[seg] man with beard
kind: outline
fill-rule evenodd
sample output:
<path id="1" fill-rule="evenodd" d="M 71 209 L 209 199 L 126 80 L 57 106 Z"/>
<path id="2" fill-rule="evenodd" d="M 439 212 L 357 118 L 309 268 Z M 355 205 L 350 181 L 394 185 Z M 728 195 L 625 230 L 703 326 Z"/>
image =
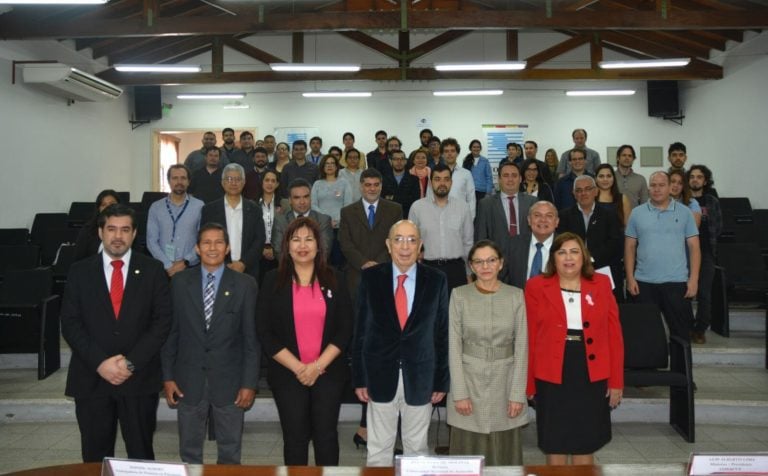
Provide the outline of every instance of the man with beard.
<path id="1" fill-rule="evenodd" d="M 171 190 L 169 196 L 155 202 L 151 205 L 148 213 L 147 230 L 147 247 L 154 258 L 162 262 L 167 273 L 171 276 L 191 265 L 199 263 L 198 255 L 195 251 L 196 237 L 200 222 L 201 212 L 204 205 L 202 201 L 187 194 L 189 183 L 189 172 L 186 166 L 178 163 L 168 168 L 167 177 Z"/>
<path id="2" fill-rule="evenodd" d="M 235 131 L 231 128 L 227 127 L 222 130 L 223 145 L 220 149 L 221 154 L 221 158 L 228 160 L 230 162 L 234 161 L 232 155 L 238 150 L 235 146 L 234 140 L 235 138 Z M 242 139 L 241 141 L 241 148 L 242 146 Z"/>
<path id="3" fill-rule="evenodd" d="M 473 221 L 476 213 L 476 204 L 477 198 L 475 192 L 474 180 L 470 171 L 460 166 L 457 161 L 460 147 L 455 138 L 447 138 L 442 141 L 440 150 L 444 163 L 451 172 L 451 184 L 449 189 L 451 197 L 463 201 L 468 204 L 471 218 Z M 429 189 L 427 195 L 430 196 L 431 192 Z"/>
<path id="4" fill-rule="evenodd" d="M 213 149 L 217 149 L 216 144 L 216 137 L 214 133 L 210 131 L 204 133 L 202 140 L 203 147 L 190 153 L 185 160 L 184 165 L 188 168 L 190 175 L 206 166 L 206 158 L 208 150 Z M 222 165 L 229 163 L 226 157 Z"/>
<path id="5" fill-rule="evenodd" d="M 218 148 L 214 148 L 207 151 L 205 167 L 192 173 L 190 180 L 189 193 L 207 203 L 209 203 L 223 196 L 224 192 L 220 186 L 223 166 L 220 161 L 220 152 Z"/>
<path id="6" fill-rule="evenodd" d="M 387 133 L 383 130 L 376 131 L 375 138 L 377 148 L 371 151 L 366 154 L 366 161 L 369 167 L 377 168 L 383 175 L 382 167 L 386 167 L 384 163 L 388 160 L 387 149 Z"/>
<path id="7" fill-rule="evenodd" d="M 685 173 L 686 172 L 685 165 L 687 158 L 687 148 L 682 142 L 673 142 L 668 148 L 668 161 L 670 165 L 668 172 L 672 172 L 674 170 L 680 170 Z"/>
<path id="8" fill-rule="evenodd" d="M 280 187 L 279 191 L 282 198 L 287 198 L 288 189 L 290 184 L 297 178 L 301 178 L 307 181 L 311 186 L 318 178 L 318 167 L 310 162 L 306 160 L 307 143 L 303 140 L 298 140 L 293 142 L 292 147 L 292 158 L 284 167 L 280 176 Z"/>
<path id="9" fill-rule="evenodd" d="M 309 143 L 310 149 L 309 153 L 307 157 L 308 162 L 318 166 L 322 158 L 323 154 L 321 150 L 323 142 L 322 143 L 322 138 L 318 136 L 315 136 L 310 139 Z"/>
<path id="10" fill-rule="evenodd" d="M 432 194 L 415 202 L 410 209 L 409 218 L 418 226 L 424 245 L 424 264 L 440 269 L 447 275 L 449 291 L 468 282 L 469 269 L 466 262 L 468 253 L 474 242 L 473 222 L 467 202 L 461 199 L 450 196 L 452 184 L 451 171 L 445 164 L 438 164 L 431 171 L 430 177 Z"/>
<path id="11" fill-rule="evenodd" d="M 247 170 L 245 178 L 245 186 L 243 190 L 243 195 L 250 200 L 258 200 L 261 196 L 261 183 L 264 172 L 268 169 L 267 150 L 263 147 L 258 147 L 254 149 L 252 166 L 244 169 Z"/>
<path id="12" fill-rule="evenodd" d="M 222 150 L 222 158 L 228 157 L 230 163 L 236 163 L 242 166 L 246 170 L 250 169 L 253 165 L 254 145 L 254 138 L 252 133 L 248 131 L 243 131 L 240 135 L 240 149 L 235 149 L 229 152 L 225 155 L 223 147 Z M 222 167 L 228 164 L 223 164 Z"/>
<path id="13" fill-rule="evenodd" d="M 263 146 L 267 151 L 267 159 L 269 163 L 274 161 L 274 156 L 276 145 L 276 138 L 272 135 L 265 135 L 263 141 Z"/>
<path id="14" fill-rule="evenodd" d="M 392 153 L 389 160 L 390 166 L 388 172 L 383 174 L 383 186 L 382 197 L 400 204 L 403 210 L 403 216 L 407 216 L 412 205 L 420 196 L 420 192 L 418 178 L 406 171 L 406 157 L 403 151 L 399 150 Z"/>
<path id="15" fill-rule="evenodd" d="M 633 207 L 646 202 L 649 196 L 647 184 L 645 177 L 636 173 L 632 170 L 632 166 L 636 157 L 634 148 L 630 145 L 623 145 L 618 148 L 616 157 L 617 163 L 615 178 L 616 184 L 619 192 L 626 195 L 629 199 Z"/>

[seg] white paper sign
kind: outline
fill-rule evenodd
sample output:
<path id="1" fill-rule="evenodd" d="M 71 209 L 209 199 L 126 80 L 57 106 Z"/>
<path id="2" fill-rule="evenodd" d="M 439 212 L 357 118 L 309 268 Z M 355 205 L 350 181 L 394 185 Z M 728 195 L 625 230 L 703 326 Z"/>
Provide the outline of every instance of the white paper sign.
<path id="1" fill-rule="evenodd" d="M 398 456 L 395 463 L 397 476 L 426 476 L 424 475 L 437 476 L 447 475 L 454 476 L 481 476 L 485 457 L 477 456 L 441 457 L 404 457 Z"/>
<path id="2" fill-rule="evenodd" d="M 768 453 L 756 453 L 734 454 L 716 453 L 692 454 L 689 475 L 694 476 L 721 475 L 725 474 L 732 475 L 763 475 L 768 474 Z"/>
<path id="3" fill-rule="evenodd" d="M 103 461 L 101 476 L 188 476 L 187 465 L 184 463 L 168 463 L 149 461 L 107 458 Z"/>

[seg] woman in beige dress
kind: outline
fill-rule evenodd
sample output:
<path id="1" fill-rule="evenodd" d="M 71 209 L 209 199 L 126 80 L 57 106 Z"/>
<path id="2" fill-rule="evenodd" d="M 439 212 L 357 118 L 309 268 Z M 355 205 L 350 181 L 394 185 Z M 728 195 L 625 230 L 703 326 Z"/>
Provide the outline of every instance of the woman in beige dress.
<path id="1" fill-rule="evenodd" d="M 520 289 L 502 283 L 497 277 L 504 264 L 501 250 L 493 241 L 480 240 L 469 251 L 469 262 L 476 282 L 453 289 L 450 302 L 449 357 L 451 388 L 447 402 L 448 422 L 452 427 L 450 438 L 450 455 L 485 455 L 485 465 L 522 465 L 522 450 L 520 427 L 528 422 L 527 400 L 525 395 L 527 376 L 527 329 L 524 294 Z"/>

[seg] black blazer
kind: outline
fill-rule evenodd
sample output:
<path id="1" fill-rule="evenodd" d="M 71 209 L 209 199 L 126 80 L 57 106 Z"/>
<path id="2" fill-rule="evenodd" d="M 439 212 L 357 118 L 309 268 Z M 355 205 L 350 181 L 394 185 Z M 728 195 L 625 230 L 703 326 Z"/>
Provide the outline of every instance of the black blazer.
<path id="1" fill-rule="evenodd" d="M 259 271 L 259 264 L 266 239 L 266 234 L 261 207 L 254 201 L 243 198 L 243 220 L 241 244 L 241 260 L 246 266 L 245 272 L 258 279 Z M 210 222 L 218 223 L 226 227 L 225 197 L 204 205 L 202 209 L 200 225 Z M 231 262 L 231 256 L 227 255 L 227 262 Z"/>
<path id="2" fill-rule="evenodd" d="M 265 276 L 257 304 L 259 311 L 256 321 L 257 334 L 267 355 L 272 357 L 284 348 L 288 349 L 296 358 L 300 357 L 296 336 L 293 309 L 293 299 L 292 284 L 276 288 L 278 270 L 270 270 Z M 350 342 L 352 331 L 352 304 L 341 273 L 334 272 L 336 283 L 335 287 L 320 286 L 326 305 L 326 313 L 321 347 L 322 351 L 331 343 L 344 353 Z M 279 385 L 287 380 L 294 381 L 297 377 L 289 370 L 270 357 L 267 376 L 270 386 Z M 349 367 L 342 355 L 335 359 L 326 369 L 326 376 L 343 384 L 349 378 Z"/>
<path id="3" fill-rule="evenodd" d="M 419 179 L 406 170 L 399 184 L 395 178 L 393 172 L 390 170 L 386 172 L 382 171 L 383 176 L 382 191 L 381 196 L 386 199 L 401 204 L 403 211 L 403 216 L 407 218 L 411 205 L 420 198 L 420 190 Z"/>
<path id="4" fill-rule="evenodd" d="M 355 388 L 367 387 L 369 396 L 374 402 L 389 402 L 394 398 L 397 388 L 399 371 L 402 367 L 405 399 L 409 405 L 423 405 L 428 404 L 433 392 L 447 392 L 449 388 L 448 345 L 448 315 L 449 299 L 446 275 L 440 271 L 421 264 L 417 265 L 415 292 L 413 303 L 405 328 L 401 330 L 395 307 L 393 287 L 393 268 L 391 263 L 385 263 L 363 270 L 359 289 L 357 321 L 353 346 L 353 383 Z"/>
<path id="5" fill-rule="evenodd" d="M 528 232 L 510 239 L 501 247 L 504 254 L 505 264 L 499 276 L 500 279 L 505 283 L 519 288 L 524 290 L 528 277 L 528 270 L 527 270 L 530 246 L 532 234 Z"/>
<path id="6" fill-rule="evenodd" d="M 614 211 L 602 207 L 596 204 L 589 222 L 589 228 L 585 230 L 582 214 L 577 205 L 570 207 L 559 212 L 559 224 L 556 233 L 570 232 L 575 233 L 585 240 L 588 249 L 594 260 L 594 268 L 600 268 L 614 264 L 621 255 L 621 249 L 620 244 L 623 238 L 621 230 L 621 224 L 618 217 Z"/>
<path id="7" fill-rule="evenodd" d="M 72 351 L 66 385 L 65 395 L 76 398 L 114 395 L 131 396 L 157 393 L 161 390 L 160 350 L 169 332 L 171 324 L 171 305 L 167 275 L 160 262 L 134 251 L 131 256 L 119 319 L 115 318 L 106 281 L 101 253 L 97 254 L 73 264 L 69 272 L 61 310 L 62 333 Z M 136 367 L 132 377 L 116 387 L 100 377 L 96 370 L 104 360 L 118 354 L 125 355 Z"/>
<path id="8" fill-rule="evenodd" d="M 173 324 L 168 338 L 162 349 L 163 380 L 175 380 L 184 396 L 184 401 L 191 405 L 198 404 L 203 397 L 218 406 L 232 404 L 241 388 L 257 389 L 259 376 L 261 351 L 256 335 L 255 322 L 257 283 L 251 276 L 236 272 L 225 267 L 216 293 L 210 329 L 206 332 L 203 299 L 203 267 L 194 267 L 175 274 L 172 280 Z M 207 393 L 203 394 L 207 383 Z"/>

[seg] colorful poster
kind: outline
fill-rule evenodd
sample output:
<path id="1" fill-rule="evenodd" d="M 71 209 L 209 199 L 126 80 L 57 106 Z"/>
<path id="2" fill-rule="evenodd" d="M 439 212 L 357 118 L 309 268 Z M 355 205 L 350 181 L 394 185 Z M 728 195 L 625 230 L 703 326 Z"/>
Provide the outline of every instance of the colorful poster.
<path id="1" fill-rule="evenodd" d="M 523 146 L 528 125 L 524 124 L 502 124 L 498 125 L 492 124 L 483 124 L 482 129 L 485 140 L 484 149 L 485 155 L 489 161 L 493 172 L 494 182 L 495 187 L 498 189 L 498 178 L 497 171 L 499 162 L 507 156 L 506 147 L 508 143 L 517 143 Z"/>

